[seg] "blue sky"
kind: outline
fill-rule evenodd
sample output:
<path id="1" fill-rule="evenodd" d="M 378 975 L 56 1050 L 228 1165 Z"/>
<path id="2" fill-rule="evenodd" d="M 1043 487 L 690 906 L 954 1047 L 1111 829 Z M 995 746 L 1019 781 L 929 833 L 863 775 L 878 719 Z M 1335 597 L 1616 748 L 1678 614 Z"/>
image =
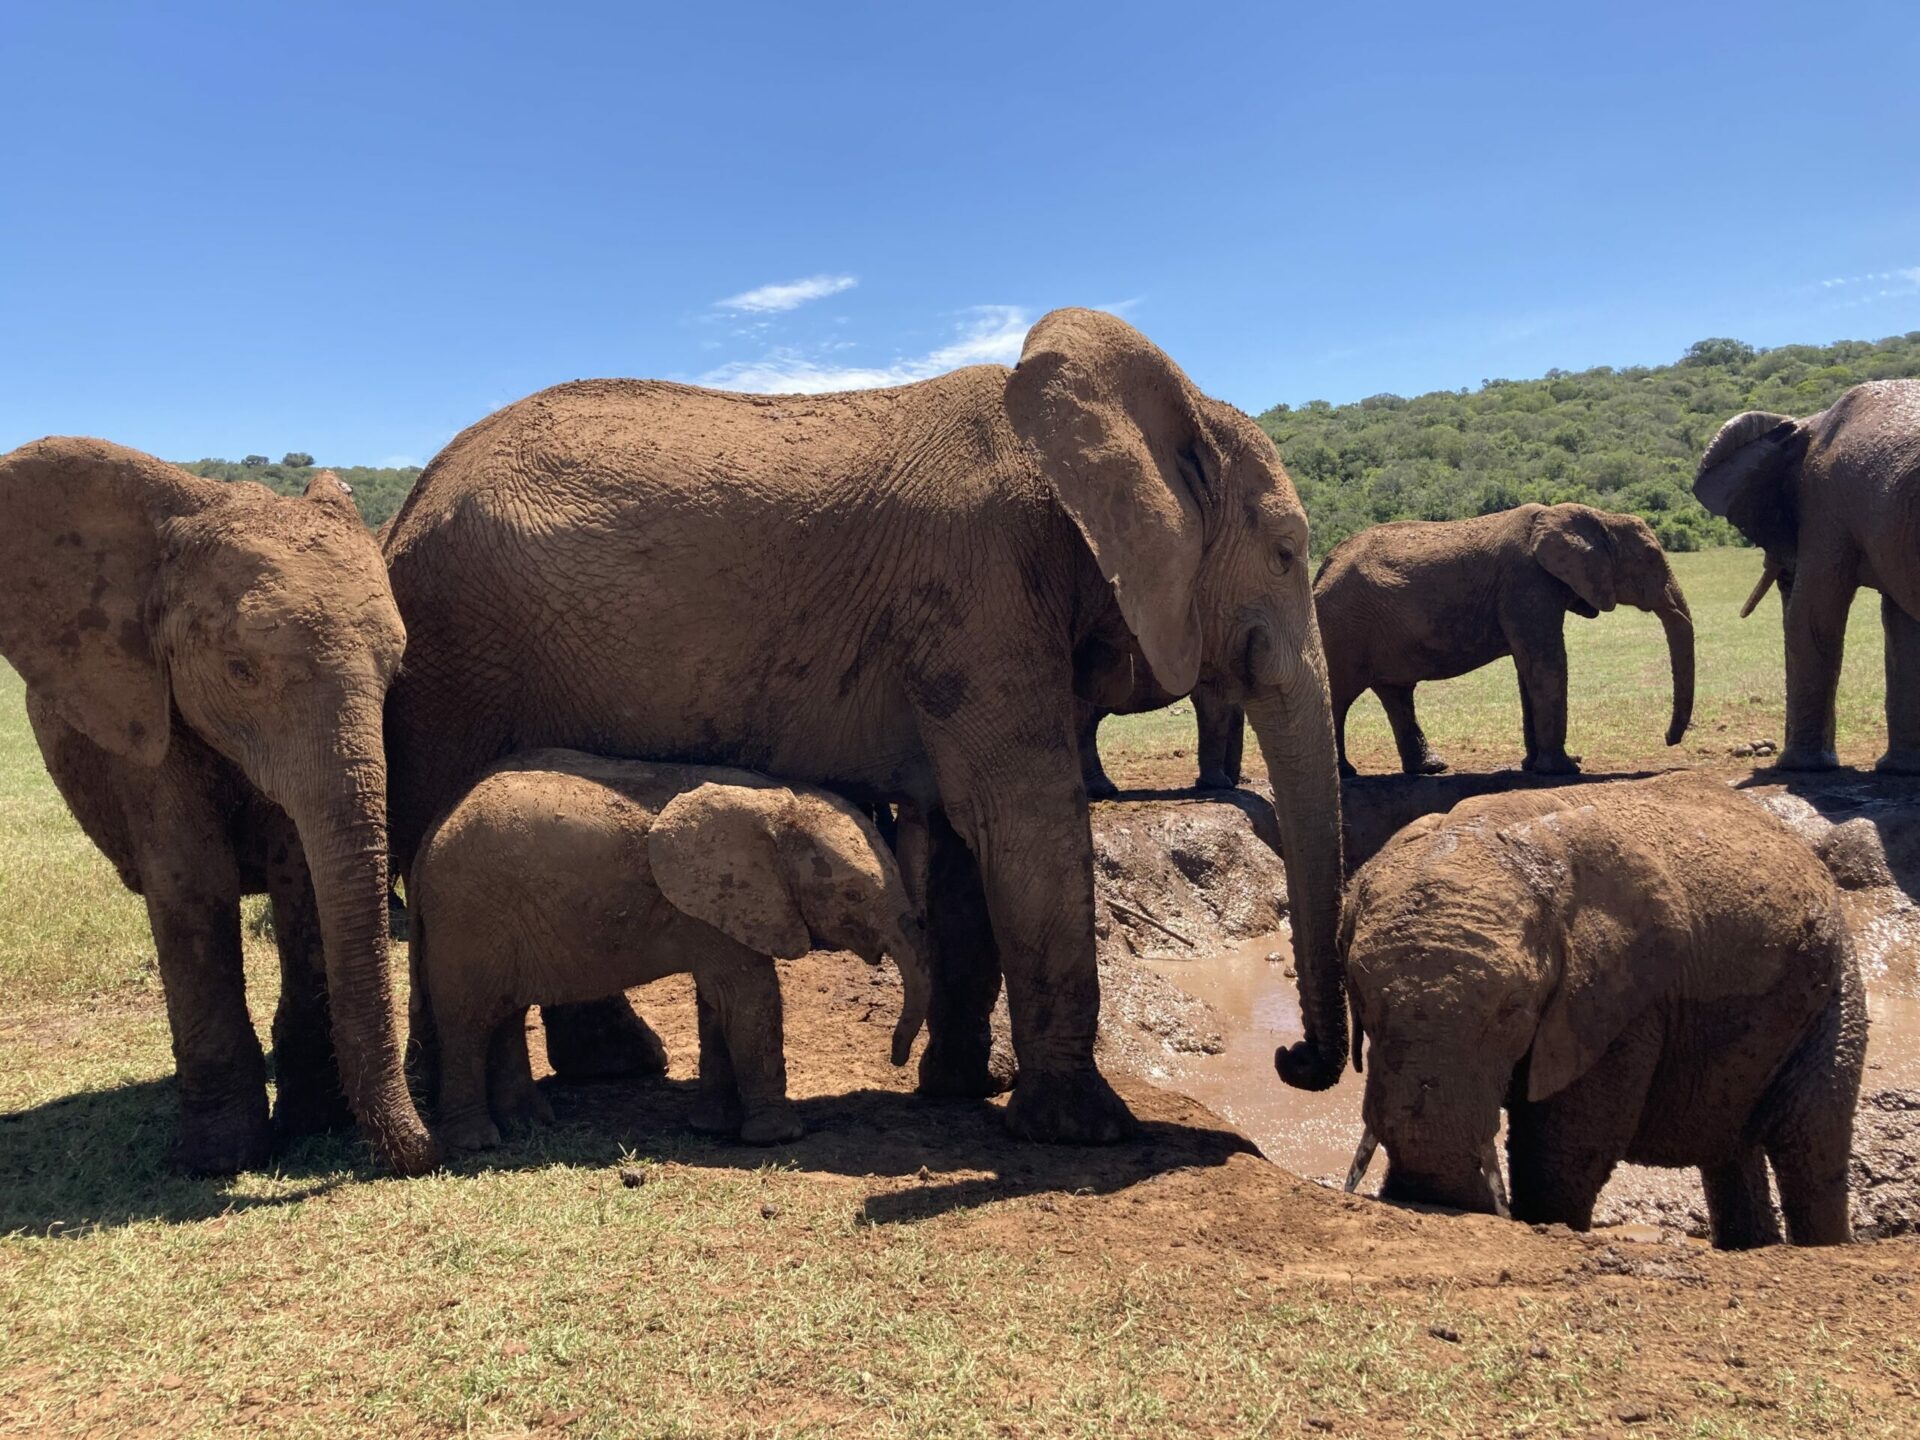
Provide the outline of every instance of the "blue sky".
<path id="1" fill-rule="evenodd" d="M 67 4 L 9 5 L 0 19 L 0 449 L 45 433 L 94 433 L 178 459 L 304 449 L 333 464 L 418 462 L 485 411 L 548 384 L 582 375 L 650 375 L 762 389 L 886 383 L 977 360 L 1012 360 L 1027 322 L 1057 304 L 1118 307 L 1212 392 L 1245 407 L 1452 387 L 1561 367 L 1664 362 L 1707 334 L 1772 345 L 1920 330 L 1920 11 L 1906 3 L 1555 6 L 812 4 Z"/>

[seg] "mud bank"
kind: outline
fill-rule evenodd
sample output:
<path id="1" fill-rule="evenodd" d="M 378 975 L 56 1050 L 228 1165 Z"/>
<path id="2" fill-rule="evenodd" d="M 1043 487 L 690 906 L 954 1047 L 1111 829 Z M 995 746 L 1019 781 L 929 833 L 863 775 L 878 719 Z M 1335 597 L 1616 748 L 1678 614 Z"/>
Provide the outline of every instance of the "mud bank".
<path id="1" fill-rule="evenodd" d="M 1256 799 L 1138 792 L 1095 807 L 1096 891 L 1103 990 L 1102 1063 L 1191 1096 L 1247 1134 L 1271 1160 L 1300 1176 L 1335 1185 L 1344 1175 L 1358 1131 L 1362 1078 L 1349 1072 L 1337 1087 L 1317 1095 L 1288 1090 L 1272 1071 L 1272 1051 L 1301 1035 L 1285 916 L 1284 868 L 1264 839 L 1272 820 Z M 1841 880 L 1869 991 L 1870 1047 L 1854 1154 L 1854 1220 L 1861 1236 L 1920 1233 L 1920 904 L 1920 783 L 1849 773 L 1788 779 L 1762 770 L 1726 776 L 1802 834 Z M 1488 775 L 1359 778 L 1345 784 L 1348 865 L 1359 866 L 1400 826 L 1477 794 L 1568 783 L 1509 772 Z M 1601 1198 L 1597 1221 L 1650 1233 L 1706 1234 L 1705 1204 L 1693 1172 L 1622 1167 Z M 1589 776 L 1587 784 L 1627 776 Z"/>

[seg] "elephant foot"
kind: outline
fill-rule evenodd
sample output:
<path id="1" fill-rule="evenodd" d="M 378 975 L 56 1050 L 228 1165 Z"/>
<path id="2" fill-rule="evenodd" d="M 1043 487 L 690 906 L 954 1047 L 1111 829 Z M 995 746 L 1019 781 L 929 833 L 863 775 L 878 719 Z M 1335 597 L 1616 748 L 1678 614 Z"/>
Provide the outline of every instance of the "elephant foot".
<path id="1" fill-rule="evenodd" d="M 1338 774 L 1341 779 L 1349 779 L 1357 777 L 1359 772 L 1351 763 L 1343 758 L 1338 762 Z"/>
<path id="2" fill-rule="evenodd" d="M 575 1005 L 541 1007 L 549 1062 L 556 1076 L 566 1083 L 663 1076 L 668 1068 L 667 1052 L 658 1035 L 636 1014 L 623 996 L 608 1000 Z"/>
<path id="3" fill-rule="evenodd" d="M 1006 1107 L 1005 1124 L 1016 1137 L 1045 1143 L 1068 1144 L 1112 1144 L 1131 1137 L 1138 1127 L 1130 1109 L 1096 1068 L 1058 1074 L 1023 1072 Z"/>
<path id="4" fill-rule="evenodd" d="M 1579 757 L 1561 755 L 1532 757 L 1523 762 L 1522 769 L 1529 773 L 1546 776 L 1571 776 L 1580 774 Z"/>
<path id="5" fill-rule="evenodd" d="M 173 1151 L 174 1165 L 192 1175 L 229 1175 L 265 1164 L 272 1152 L 273 1132 L 263 1088 L 239 1100 L 220 1105 L 183 1108 L 180 1114 Z"/>
<path id="6" fill-rule="evenodd" d="M 1436 775 L 1446 773 L 1451 769 L 1448 761 L 1430 752 L 1421 759 L 1414 773 L 1424 775 Z"/>
<path id="7" fill-rule="evenodd" d="M 1216 770 L 1202 769 L 1197 777 L 1196 788 L 1203 790 L 1229 790 L 1238 788 L 1238 780 L 1224 770 Z"/>
<path id="8" fill-rule="evenodd" d="M 477 1108 L 445 1118 L 439 1128 L 439 1139 L 444 1146 L 454 1151 L 473 1151 L 497 1148 L 502 1142 L 501 1132 L 484 1108 Z"/>
<path id="9" fill-rule="evenodd" d="M 1835 751 L 1790 744 L 1775 759 L 1773 768 L 1777 770 L 1803 772 L 1819 772 L 1839 769 L 1839 762 Z"/>
<path id="10" fill-rule="evenodd" d="M 1920 750 L 1910 749 L 1890 749 L 1875 762 L 1875 772 L 1883 774 L 1901 776 L 1920 776 Z"/>
<path id="11" fill-rule="evenodd" d="M 1003 1093 L 1013 1087 L 1013 1076 L 994 1066 L 990 1039 L 985 1046 L 944 1041 L 935 1035 L 929 1041 L 921 1060 L 917 1093 L 925 1098 L 946 1099 L 980 1099 Z"/>
<path id="12" fill-rule="evenodd" d="M 299 1072 L 283 1073 L 278 1077 L 271 1122 L 275 1138 L 281 1141 L 347 1129 L 355 1123 L 355 1117 L 340 1087 L 336 1072 L 330 1069 L 323 1073 Z"/>
<path id="13" fill-rule="evenodd" d="M 739 1137 L 744 1143 L 756 1145 L 769 1145 L 798 1140 L 805 1135 L 805 1126 L 794 1106 L 783 1101 L 780 1105 L 758 1108 L 747 1116 L 739 1128 Z"/>
<path id="14" fill-rule="evenodd" d="M 700 1134 L 718 1137 L 729 1137 L 742 1132 L 744 1121 L 744 1109 L 738 1094 L 729 1088 L 725 1090 L 700 1090 L 688 1118 L 689 1127 Z"/>
<path id="15" fill-rule="evenodd" d="M 1103 775 L 1086 779 L 1084 783 L 1089 800 L 1108 800 L 1118 796 L 1118 788 L 1112 780 Z"/>
<path id="16" fill-rule="evenodd" d="M 551 1104 L 538 1088 L 530 1085 L 523 1090 L 505 1098 L 496 1096 L 492 1106 L 499 1123 L 502 1127 L 518 1131 L 554 1124 L 556 1118 Z"/>

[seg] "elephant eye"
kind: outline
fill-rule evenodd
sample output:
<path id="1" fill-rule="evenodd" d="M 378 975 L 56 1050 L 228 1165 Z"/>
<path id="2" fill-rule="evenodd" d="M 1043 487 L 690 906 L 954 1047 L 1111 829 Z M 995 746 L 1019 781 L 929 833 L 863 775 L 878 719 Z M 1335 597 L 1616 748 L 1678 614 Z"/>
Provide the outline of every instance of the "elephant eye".
<path id="1" fill-rule="evenodd" d="M 1288 574 L 1296 559 L 1291 546 L 1284 544 L 1276 544 L 1271 551 L 1271 562 L 1276 572 L 1282 575 Z"/>
<path id="2" fill-rule="evenodd" d="M 259 676 L 254 664 L 245 657 L 233 657 L 227 663 L 228 674 L 235 683 L 250 688 L 258 684 Z"/>

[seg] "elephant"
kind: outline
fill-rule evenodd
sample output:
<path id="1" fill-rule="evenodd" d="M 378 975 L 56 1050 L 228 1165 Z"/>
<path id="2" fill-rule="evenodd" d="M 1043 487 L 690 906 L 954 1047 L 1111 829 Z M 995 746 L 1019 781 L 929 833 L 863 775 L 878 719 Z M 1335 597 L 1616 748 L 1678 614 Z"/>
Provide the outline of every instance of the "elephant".
<path id="1" fill-rule="evenodd" d="M 349 1106 L 378 1155 L 397 1172 L 418 1173 L 437 1164 L 437 1151 L 407 1092 L 391 1010 L 387 946 L 387 829 L 382 707 L 407 639 L 377 550 L 344 489 L 329 471 L 314 476 L 302 497 L 278 497 L 261 485 L 206 481 L 142 453 L 96 439 L 45 438 L 0 458 L 0 652 L 24 678 L 29 718 L 49 773 L 84 831 L 147 905 L 171 1029 L 180 1100 L 175 1160 L 191 1172 L 230 1173 L 265 1161 L 275 1138 L 338 1124 Z M 245 1004 L 239 899 L 264 890 L 271 896 L 284 985 L 273 1028 L 278 1098 L 269 1115 L 264 1058 Z"/>
<path id="2" fill-rule="evenodd" d="M 1378 696 L 1392 728 L 1404 774 L 1440 774 L 1448 765 L 1432 750 L 1417 721 L 1412 691 L 1418 682 L 1452 678 L 1511 654 L 1519 677 L 1525 751 L 1523 769 L 1544 775 L 1576 775 L 1578 761 L 1566 753 L 1568 675 L 1562 625 L 1569 610 L 1589 619 L 1623 601 L 1658 616 L 1669 648 L 1673 695 L 1666 744 L 1678 744 L 1690 724 L 1694 689 L 1694 630 L 1685 598 L 1651 529 L 1639 518 L 1571 504 L 1532 504 L 1464 520 L 1393 522 L 1362 531 L 1331 549 L 1315 578 L 1315 599 L 1327 660 L 1342 776 L 1355 774 L 1346 754 L 1345 721 L 1353 701 L 1368 688 Z"/>
<path id="3" fill-rule="evenodd" d="M 1703 453 L 1693 492 L 1707 510 L 1728 520 L 1765 555 L 1762 575 L 1740 614 L 1748 616 L 1777 579 L 1783 603 L 1787 705 L 1785 744 L 1775 764 L 1786 771 L 1835 769 L 1835 703 L 1849 609 L 1860 585 L 1879 590 L 1885 639 L 1887 748 L 1875 768 L 1890 774 L 1920 775 L 1920 503 L 1920 380 L 1904 379 L 1856 385 L 1825 410 L 1801 420 L 1757 410 L 1727 420 Z"/>
<path id="4" fill-rule="evenodd" d="M 531 1079 L 523 1021 L 529 1003 L 586 1002 L 675 973 L 695 976 L 700 1043 L 699 1091 L 693 1127 L 759 1144 L 797 1139 L 805 1129 L 787 1096 L 780 989 L 773 958 L 796 958 L 815 948 L 852 950 L 874 965 L 890 954 L 903 975 L 905 1003 L 893 1036 L 892 1061 L 904 1065 L 926 1013 L 930 989 L 920 920 L 888 848 L 869 819 L 824 789 L 786 785 L 746 771 L 603 758 L 563 749 L 518 754 L 492 769 L 429 834 L 409 874 L 419 952 L 415 975 L 426 987 L 440 1047 L 438 1134 L 451 1148 L 486 1148 L 500 1142 L 498 1124 L 552 1117 Z"/>
<path id="5" fill-rule="evenodd" d="M 1307 567 L 1307 517 L 1268 437 L 1243 413 L 1204 395 L 1159 348 L 1113 315 L 1071 308 L 1046 314 L 1028 334 L 1017 366 L 978 365 L 898 388 L 818 396 L 754 396 L 641 380 L 577 380 L 501 408 L 460 434 L 428 464 L 389 533 L 386 559 L 411 646 L 387 708 L 395 853 L 406 862 L 428 827 L 501 755 L 540 746 L 743 768 L 834 788 L 858 804 L 907 803 L 927 818 L 929 951 L 935 984 L 919 1075 L 922 1094 L 982 1097 L 1005 1087 L 990 1063 L 990 1015 L 1005 974 L 1018 1072 L 1005 1117 L 1014 1134 L 1050 1141 L 1111 1142 L 1131 1132 L 1132 1116 L 1093 1061 L 1098 1004 L 1088 803 L 1079 767 L 1074 697 L 1109 706 L 1133 693 L 1142 671 L 1168 695 L 1207 681 L 1246 709 L 1272 775 L 1289 879 L 1305 1036 L 1275 1058 L 1289 1083 L 1327 1087 L 1344 1067 L 1346 1014 L 1332 945 L 1341 871 L 1338 787 L 1326 680 Z"/>
<path id="6" fill-rule="evenodd" d="M 1837 885 L 1819 858 L 1762 806 L 1707 777 L 1676 771 L 1659 777 L 1481 796 L 1406 827 L 1354 876 L 1339 938 L 1366 1058 L 1363 1138 L 1347 1188 L 1355 1187 L 1378 1136 L 1390 1158 L 1381 1196 L 1588 1229 L 1596 1198 L 1617 1161 L 1701 1169 L 1715 1244 L 1740 1249 L 1779 1240 L 1766 1174 L 1770 1160 L 1793 1243 L 1830 1244 L 1849 1240 L 1848 1164 L 1866 1042 L 1865 997 Z M 1510 1189 L 1502 1185 L 1494 1145 L 1504 1107 Z"/>
<path id="7" fill-rule="evenodd" d="M 1241 706 L 1210 683 L 1196 683 L 1190 697 L 1196 719 L 1198 772 L 1195 788 L 1220 790 L 1238 788 L 1243 777 L 1242 766 L 1246 716 Z M 1097 730 L 1107 714 L 1135 714 L 1162 708 L 1176 701 L 1148 683 L 1137 686 L 1136 693 L 1109 710 L 1080 699 L 1076 701 L 1077 731 L 1083 782 L 1090 799 L 1109 799 L 1119 792 L 1104 770 L 1097 744 Z"/>

